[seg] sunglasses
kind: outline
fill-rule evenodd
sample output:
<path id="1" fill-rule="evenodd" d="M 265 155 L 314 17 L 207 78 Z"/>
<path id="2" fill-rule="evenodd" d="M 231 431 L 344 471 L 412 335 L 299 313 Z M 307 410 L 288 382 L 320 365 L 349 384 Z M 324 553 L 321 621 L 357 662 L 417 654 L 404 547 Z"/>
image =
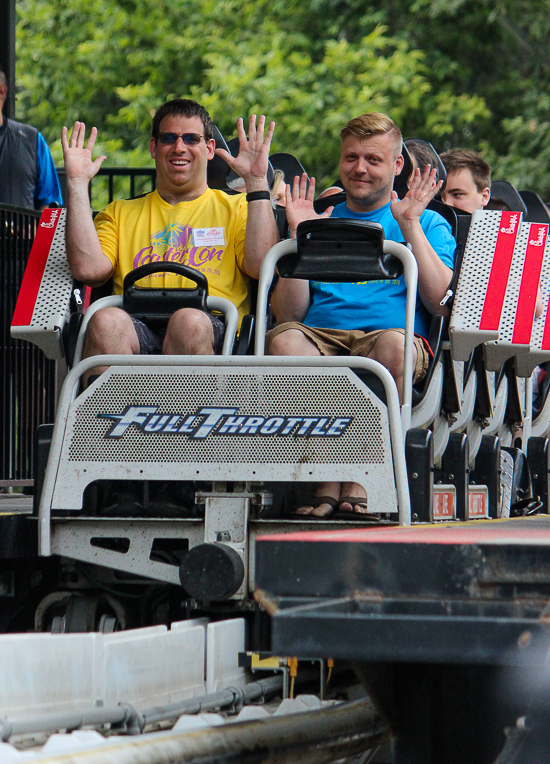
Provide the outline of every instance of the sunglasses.
<path id="1" fill-rule="evenodd" d="M 181 135 L 171 132 L 159 132 L 158 141 L 161 145 L 170 146 L 175 146 L 179 138 L 181 138 L 184 144 L 190 146 L 197 146 L 205 137 L 196 133 L 185 133 Z"/>

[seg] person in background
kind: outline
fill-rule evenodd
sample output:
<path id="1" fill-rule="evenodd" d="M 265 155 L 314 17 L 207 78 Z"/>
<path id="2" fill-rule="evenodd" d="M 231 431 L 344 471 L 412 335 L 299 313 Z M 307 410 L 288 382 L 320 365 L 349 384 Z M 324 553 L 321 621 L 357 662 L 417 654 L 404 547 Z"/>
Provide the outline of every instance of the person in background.
<path id="1" fill-rule="evenodd" d="M 277 205 L 282 206 L 286 206 L 286 195 L 285 190 L 286 188 L 284 172 L 281 170 L 276 170 L 273 177 L 273 181 L 270 190 L 271 201 L 273 208 Z M 247 192 L 247 187 L 244 178 L 237 176 L 227 182 L 227 186 L 234 191 L 240 194 Z"/>
<path id="2" fill-rule="evenodd" d="M 2 111 L 8 92 L 6 75 L 0 67 L 0 202 L 24 208 L 40 210 L 51 205 L 61 206 L 63 202 L 58 176 L 48 147 L 42 135 L 36 128 L 3 116 Z"/>
<path id="3" fill-rule="evenodd" d="M 275 171 L 271 192 L 271 199 L 273 206 L 286 206 L 286 191 L 285 176 L 282 170 L 279 169 Z"/>
<path id="4" fill-rule="evenodd" d="M 324 190 L 318 195 L 317 199 L 319 199 L 338 194 L 343 192 L 344 188 L 337 186 L 331 186 Z"/>
<path id="5" fill-rule="evenodd" d="M 436 180 L 439 181 L 438 163 L 436 153 L 427 142 L 416 139 L 408 139 L 403 142 L 409 152 L 413 166 L 413 170 L 409 179 L 410 184 L 414 175 L 414 169 L 419 168 L 421 174 L 427 165 L 436 170 Z"/>
<path id="6" fill-rule="evenodd" d="M 470 150 L 464 149 L 454 149 L 443 153 L 440 157 L 447 171 L 447 179 L 445 187 L 442 193 L 442 200 L 448 205 L 470 213 L 474 211 L 484 209 L 488 204 L 491 194 L 491 167 L 481 156 Z"/>

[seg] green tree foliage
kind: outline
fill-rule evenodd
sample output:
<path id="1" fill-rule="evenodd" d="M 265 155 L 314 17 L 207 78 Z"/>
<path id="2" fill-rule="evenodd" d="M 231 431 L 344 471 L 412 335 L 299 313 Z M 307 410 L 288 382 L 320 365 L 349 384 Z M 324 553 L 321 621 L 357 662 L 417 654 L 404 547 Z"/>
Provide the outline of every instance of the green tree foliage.
<path id="1" fill-rule="evenodd" d="M 235 119 L 256 110 L 277 121 L 274 149 L 294 152 L 321 184 L 332 182 L 337 172 L 339 130 L 350 117 L 367 110 L 384 110 L 398 122 L 406 135 L 428 138 L 440 149 L 460 145 L 482 150 L 502 175 L 550 195 L 547 102 L 550 97 L 547 81 L 548 57 L 545 46 L 549 0 L 372 0 L 369 4 L 355 0 L 256 0 L 42 0 L 18 0 L 18 117 L 38 126 L 52 144 L 56 161 L 60 160 L 58 137 L 61 126 L 79 118 L 100 130 L 100 148 L 109 164 L 148 165 L 147 139 L 152 112 L 165 99 L 182 95 L 200 98 L 228 139 L 235 133 Z"/>

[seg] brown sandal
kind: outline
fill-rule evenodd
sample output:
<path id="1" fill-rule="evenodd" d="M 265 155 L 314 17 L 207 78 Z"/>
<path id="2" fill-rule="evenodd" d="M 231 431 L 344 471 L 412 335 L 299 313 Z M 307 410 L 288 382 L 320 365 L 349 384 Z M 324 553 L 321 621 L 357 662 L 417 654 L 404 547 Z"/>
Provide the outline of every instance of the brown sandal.
<path id="1" fill-rule="evenodd" d="M 355 512 L 353 509 L 354 506 L 360 506 L 366 510 L 368 506 L 367 496 L 362 497 L 350 496 L 345 496 L 340 498 L 338 505 L 339 511 L 348 514 L 353 514 L 360 515 L 367 514 L 367 512 Z M 342 510 L 341 508 L 342 504 L 349 504 L 352 508 L 352 513 L 348 510 Z"/>
<path id="2" fill-rule="evenodd" d="M 332 507 L 332 511 L 336 510 L 339 504 L 338 500 L 331 496 L 315 496 L 312 501 L 310 505 L 315 509 L 323 504 L 327 504 Z M 311 513 L 304 514 L 297 512 L 294 514 L 298 517 L 310 517 L 321 520 L 327 517 L 331 516 L 332 512 L 326 515 L 322 516 L 315 515 Z M 303 506 L 310 506 L 307 504 Z"/>

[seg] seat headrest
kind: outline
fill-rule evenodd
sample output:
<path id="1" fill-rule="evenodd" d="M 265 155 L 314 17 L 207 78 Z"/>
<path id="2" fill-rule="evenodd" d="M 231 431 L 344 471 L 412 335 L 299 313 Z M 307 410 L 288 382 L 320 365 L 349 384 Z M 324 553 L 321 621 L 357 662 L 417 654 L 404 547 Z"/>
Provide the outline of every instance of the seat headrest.
<path id="1" fill-rule="evenodd" d="M 230 170 L 229 166 L 222 158 L 215 154 L 213 158 L 207 162 L 207 185 L 211 188 L 221 190 L 226 189 L 226 178 Z M 219 129 L 214 124 L 213 129 L 213 135 L 217 149 L 220 148 L 229 151 L 229 147 Z"/>

